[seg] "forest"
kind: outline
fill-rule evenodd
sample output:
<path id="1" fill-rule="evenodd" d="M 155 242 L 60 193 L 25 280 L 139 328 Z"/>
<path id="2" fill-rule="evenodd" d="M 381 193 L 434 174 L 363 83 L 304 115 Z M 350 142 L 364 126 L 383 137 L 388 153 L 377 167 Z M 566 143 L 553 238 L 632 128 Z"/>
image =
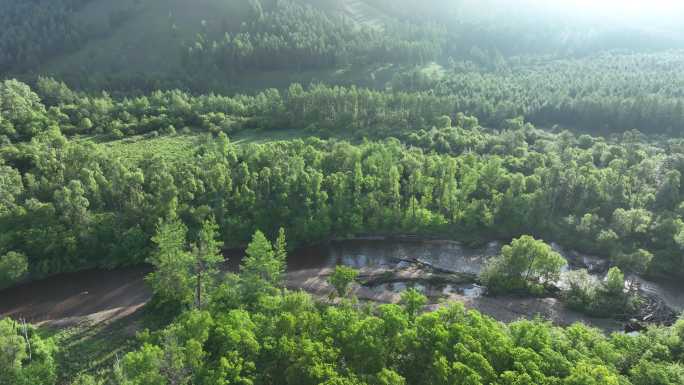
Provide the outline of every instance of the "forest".
<path id="1" fill-rule="evenodd" d="M 430 25 L 416 25 L 398 21 L 385 25 L 382 30 L 368 25 L 357 28 L 348 18 L 329 16 L 320 10 L 294 2 L 277 1 L 271 10 L 262 8 L 261 2 L 251 2 L 252 19 L 236 31 L 220 31 L 219 40 L 212 39 L 208 34 L 200 34 L 196 42 L 186 49 L 185 64 L 191 68 L 208 68 L 214 70 L 229 69 L 233 76 L 247 69 L 271 70 L 280 69 L 304 70 L 314 68 L 335 68 L 345 64 L 402 63 L 420 64 L 435 60 L 441 55 L 446 35 L 443 28 Z"/>
<path id="2" fill-rule="evenodd" d="M 509 238 L 529 232 L 633 264 L 656 275 L 684 276 L 684 262 L 679 251 L 684 241 L 681 176 L 684 171 L 683 139 L 650 140 L 633 130 L 609 140 L 565 131 L 555 134 L 540 130 L 520 119 L 507 120 L 504 130 L 483 129 L 476 118 L 460 114 L 452 121 L 438 105 L 413 94 L 386 95 L 365 90 L 317 86 L 309 90 L 293 84 L 285 99 L 274 89 L 252 97 L 191 96 L 176 91 L 116 101 L 108 98 L 81 98 L 60 83 L 44 77 L 39 88 L 47 100 L 65 100 L 47 108 L 27 85 L 8 80 L 1 86 L 5 110 L 18 112 L 3 122 L 6 144 L 3 150 L 3 227 L 2 250 L 27 255 L 36 277 L 92 266 L 112 266 L 143 261 L 155 223 L 173 208 L 190 223 L 200 224 L 210 212 L 216 214 L 225 241 L 237 246 L 246 241 L 254 228 L 273 234 L 279 226 L 287 227 L 294 243 L 320 241 L 332 236 L 365 233 L 437 233 L 470 239 Z M 163 157 L 151 148 L 132 162 L 121 158 L 103 143 L 79 140 L 77 135 L 111 138 L 126 138 L 182 135 L 182 131 L 202 137 L 200 145 L 184 158 Z M 349 139 L 309 137 L 266 145 L 233 146 L 228 135 L 276 127 L 308 127 L 309 133 L 327 136 L 346 135 Z M 376 139 L 372 142 L 356 143 L 356 136 Z M 39 237 L 36 233 L 48 228 L 52 231 Z"/>
<path id="3" fill-rule="evenodd" d="M 526 0 L 519 3 L 430 0 L 420 7 L 410 1 L 362 0 L 201 0 L 191 9 L 182 1 L 0 0 L 0 89 L 0 385 L 267 385 L 284 384 L 339 385 L 486 384 L 509 385 L 684 385 L 684 183 L 684 34 L 676 8 L 661 16 L 661 29 L 650 29 L 650 8 L 625 25 L 594 9 L 591 15 Z M 120 286 L 100 296 L 94 276 L 103 277 L 102 288 L 120 281 Z M 40 295 L 34 294 L 48 282 L 63 282 Z"/>

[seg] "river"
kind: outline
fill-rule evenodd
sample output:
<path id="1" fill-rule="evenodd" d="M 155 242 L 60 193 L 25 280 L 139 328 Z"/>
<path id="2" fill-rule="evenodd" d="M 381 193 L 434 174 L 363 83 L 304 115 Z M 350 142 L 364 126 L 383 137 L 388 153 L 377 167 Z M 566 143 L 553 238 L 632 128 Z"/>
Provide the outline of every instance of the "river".
<path id="1" fill-rule="evenodd" d="M 623 323 L 613 320 L 591 318 L 568 309 L 556 298 L 527 298 L 502 296 L 494 298 L 483 295 L 484 289 L 475 284 L 473 279 L 481 270 L 487 259 L 500 253 L 501 243 L 493 242 L 479 248 L 468 247 L 458 242 L 450 241 L 378 238 L 372 239 L 337 241 L 297 250 L 288 256 L 287 286 L 291 289 L 302 289 L 326 299 L 332 288 L 325 281 L 336 265 L 345 265 L 360 269 L 363 284 L 354 286 L 354 294 L 362 300 L 395 303 L 400 299 L 400 293 L 412 286 L 424 292 L 430 299 L 429 308 L 433 309 L 452 301 L 458 301 L 504 322 L 539 315 L 563 326 L 579 321 L 610 331 L 622 329 Z M 23 317 L 33 322 L 61 325 L 87 320 L 98 322 L 119 318 L 134 312 L 149 300 L 150 294 L 142 279 L 149 271 L 148 266 L 107 271 L 92 270 L 60 275 L 43 280 L 29 283 L 0 292 L 0 316 Z M 684 288 L 678 285 L 649 282 L 639 278 L 645 291 L 659 296 L 671 307 L 680 312 L 684 310 Z M 571 261 L 564 271 L 588 266 L 596 278 L 601 279 L 606 266 L 602 260 L 564 250 L 555 244 L 554 247 Z M 227 268 L 233 270 L 238 266 L 242 252 L 227 252 Z M 442 272 L 435 280 L 426 276 L 426 264 Z M 452 279 L 447 272 L 461 273 L 460 279 Z"/>

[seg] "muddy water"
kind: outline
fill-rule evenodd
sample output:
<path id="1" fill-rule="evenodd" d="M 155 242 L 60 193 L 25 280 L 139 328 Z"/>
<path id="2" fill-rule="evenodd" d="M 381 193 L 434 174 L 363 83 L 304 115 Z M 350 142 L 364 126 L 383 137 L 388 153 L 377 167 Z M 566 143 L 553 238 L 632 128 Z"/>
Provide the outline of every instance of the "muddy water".
<path id="1" fill-rule="evenodd" d="M 640 284 L 640 288 L 644 293 L 654 295 L 661 298 L 665 304 L 677 312 L 680 313 L 684 312 L 684 288 L 681 283 L 678 284 L 674 282 L 656 282 L 650 281 L 641 277 L 631 276 L 630 279 L 634 279 Z"/>
<path id="2" fill-rule="evenodd" d="M 343 265 L 353 267 L 357 269 L 380 267 L 390 268 L 399 266 L 415 260 L 429 264 L 443 270 L 478 275 L 488 258 L 497 255 L 500 251 L 501 245 L 497 242 L 493 242 L 481 248 L 468 248 L 458 242 L 448 241 L 377 240 L 351 240 L 331 242 L 326 245 L 300 249 L 291 254 L 288 259 L 288 270 L 293 271 L 316 268 L 329 268 L 338 265 Z"/>
<path id="3" fill-rule="evenodd" d="M 326 277 L 336 265 L 342 265 L 359 269 L 362 273 L 374 273 L 406 269 L 418 262 L 433 266 L 441 271 L 468 274 L 474 277 L 479 274 L 487 259 L 498 254 L 502 246 L 496 241 L 479 248 L 467 247 L 458 242 L 437 240 L 412 241 L 408 240 L 370 239 L 366 240 L 352 240 L 331 242 L 325 245 L 300 249 L 291 254 L 288 259 L 288 271 L 290 276 L 294 278 L 291 287 L 296 289 L 299 285 L 299 281 L 305 280 L 309 283 L 305 288 L 310 291 L 323 293 L 326 289 Z M 427 280 L 422 280 L 420 276 L 412 276 L 408 279 L 360 287 L 356 294 L 367 299 L 395 302 L 400 293 L 410 288 L 416 288 L 434 299 L 456 297 L 474 298 L 484 294 L 484 289 L 474 283 L 434 283 Z"/>
<path id="4" fill-rule="evenodd" d="M 399 270 L 411 265 L 410 261 L 418 261 L 449 272 L 470 274 L 474 276 L 479 274 L 488 259 L 499 254 L 502 246 L 500 242 L 491 242 L 482 248 L 470 248 L 458 242 L 447 241 L 394 240 L 377 239 L 334 242 L 324 246 L 299 250 L 289 257 L 289 274 L 296 279 L 291 286 L 296 289 L 301 281 L 306 281 L 305 289 L 314 292 L 325 293 L 325 277 L 335 265 L 346 265 L 363 271 L 390 270 Z M 356 294 L 361 298 L 383 302 L 396 302 L 402 292 L 411 287 L 420 290 L 430 297 L 431 303 L 435 304 L 447 301 L 458 301 L 502 321 L 508 322 L 520 318 L 530 318 L 540 315 L 558 324 L 569 324 L 575 322 L 583 322 L 609 331 L 621 329 L 623 325 L 617 321 L 591 318 L 570 310 L 555 298 L 484 297 L 485 289 L 474 283 L 448 284 L 417 280 L 413 277 L 404 281 L 398 280 L 377 285 L 367 285 L 356 290 Z M 603 280 L 609 264 L 603 259 L 565 249 L 553 243 L 553 248 L 567 259 L 568 263 L 563 269 L 563 274 L 578 269 L 587 269 L 595 280 Z M 679 312 L 684 311 L 684 287 L 676 284 L 654 283 L 635 276 L 640 281 L 643 292 L 661 297 L 668 306 Z M 563 277 L 558 285 L 563 286 Z"/>
<path id="5" fill-rule="evenodd" d="M 333 242 L 327 245 L 299 250 L 290 255 L 288 261 L 288 286 L 292 289 L 304 289 L 325 299 L 332 289 L 325 281 L 335 265 L 346 265 L 360 270 L 362 276 L 382 276 L 383 272 L 405 272 L 397 275 L 389 283 L 357 285 L 353 292 L 359 299 L 387 303 L 395 303 L 399 301 L 402 292 L 409 288 L 416 288 L 429 296 L 429 309 L 435 309 L 450 302 L 461 302 L 468 308 L 477 310 L 503 322 L 510 322 L 522 318 L 529 319 L 540 316 L 560 325 L 567 325 L 576 322 L 583 322 L 607 331 L 622 330 L 623 324 L 617 321 L 591 318 L 567 309 L 557 298 L 526 298 L 511 296 L 488 297 L 483 295 L 485 290 L 473 282 L 488 259 L 499 254 L 502 246 L 500 242 L 492 242 L 480 248 L 471 248 L 457 242 L 447 241 L 427 241 L 399 239 L 376 239 Z M 463 273 L 472 277 L 472 282 L 450 283 L 438 283 L 425 278 L 426 272 L 416 268 L 416 261 L 436 268 L 444 272 Z M 578 257 L 574 257 L 566 270 L 570 270 L 583 263 Z"/>
<path id="6" fill-rule="evenodd" d="M 288 264 L 291 271 L 316 268 L 329 268 L 338 265 L 346 265 L 357 269 L 377 267 L 394 268 L 401 267 L 413 260 L 427 263 L 437 268 L 452 272 L 478 275 L 488 259 L 499 254 L 502 247 L 502 242 L 493 241 L 480 248 L 468 247 L 459 242 L 436 240 L 374 239 L 376 240 L 356 240 L 333 242 L 327 245 L 298 250 L 289 257 Z M 562 268 L 563 273 L 579 269 L 587 269 L 595 279 L 602 280 L 610 265 L 605 259 L 573 251 L 552 242 L 552 248 L 568 260 L 568 264 Z M 638 281 L 645 293 L 660 296 L 670 307 L 679 312 L 684 312 L 684 285 L 671 282 L 653 282 L 640 277 L 629 277 Z M 480 288 L 468 292 L 470 286 L 456 288 L 444 287 L 445 293 L 452 291 L 465 291 L 470 296 L 483 293 Z M 386 286 L 389 290 L 402 291 L 407 285 L 396 284 Z"/>

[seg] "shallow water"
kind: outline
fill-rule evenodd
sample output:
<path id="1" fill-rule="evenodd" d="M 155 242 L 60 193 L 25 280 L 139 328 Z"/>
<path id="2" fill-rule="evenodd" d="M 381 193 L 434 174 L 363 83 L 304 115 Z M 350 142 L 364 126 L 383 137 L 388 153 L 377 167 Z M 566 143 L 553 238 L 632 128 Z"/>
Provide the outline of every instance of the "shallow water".
<path id="1" fill-rule="evenodd" d="M 288 259 L 288 270 L 295 271 L 303 269 L 333 267 L 338 264 L 356 268 L 380 267 L 393 268 L 405 266 L 408 260 L 417 260 L 447 271 L 478 275 L 487 259 L 498 254 L 502 245 L 498 242 L 492 242 L 481 248 L 469 248 L 458 242 L 448 241 L 379 240 L 351 240 L 349 241 L 335 241 L 325 245 L 300 249 L 291 254 Z"/>
<path id="2" fill-rule="evenodd" d="M 411 259 L 427 263 L 437 268 L 456 273 L 479 274 L 488 259 L 499 254 L 502 247 L 502 242 L 494 241 L 480 248 L 472 248 L 455 241 L 388 239 L 365 239 L 361 240 L 335 241 L 325 245 L 300 249 L 291 254 L 288 259 L 288 271 L 295 271 L 307 269 L 328 268 L 338 265 L 350 266 L 357 269 L 374 267 L 391 269 L 406 267 Z M 603 280 L 608 267 L 607 261 L 601 258 L 568 250 L 552 242 L 552 247 L 567 259 L 568 263 L 563 269 L 563 273 L 584 268 L 597 280 Z M 413 283 L 396 282 L 372 287 L 375 292 L 385 291 L 398 292 L 404 291 L 407 287 L 415 287 L 428 293 L 435 294 L 440 292 L 445 295 L 457 293 L 466 297 L 476 297 L 484 294 L 484 288 L 472 285 L 464 287 L 456 287 L 423 283 L 419 285 Z M 664 299 L 666 303 L 676 311 L 680 312 L 684 311 L 684 286 L 673 283 L 657 283 L 636 277 L 645 293 L 656 295 Z M 561 275 L 561 280 L 557 283 L 560 287 L 564 287 L 564 279 Z"/>
<path id="3" fill-rule="evenodd" d="M 677 312 L 684 312 L 684 289 L 681 284 L 677 284 L 673 282 L 653 282 L 637 276 L 630 276 L 629 278 L 637 281 L 640 285 L 641 290 L 645 293 L 655 295 L 663 299 L 664 303 Z"/>

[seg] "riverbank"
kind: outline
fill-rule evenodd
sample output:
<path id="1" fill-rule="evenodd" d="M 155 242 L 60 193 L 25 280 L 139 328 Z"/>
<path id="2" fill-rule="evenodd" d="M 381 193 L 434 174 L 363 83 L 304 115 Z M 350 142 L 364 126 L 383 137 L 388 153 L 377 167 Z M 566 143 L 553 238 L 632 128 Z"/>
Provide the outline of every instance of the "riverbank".
<path id="1" fill-rule="evenodd" d="M 589 317 L 568 309 L 558 298 L 548 297 L 537 298 L 508 296 L 488 297 L 482 295 L 484 290 L 477 285 L 477 276 L 489 257 L 499 254 L 502 242 L 493 241 L 475 249 L 456 241 L 434 239 L 373 237 L 364 239 L 333 241 L 320 245 L 299 249 L 289 254 L 286 278 L 287 288 L 293 290 L 305 290 L 325 301 L 333 289 L 327 282 L 327 278 L 336 265 L 346 265 L 360 270 L 360 284 L 354 287 L 353 294 L 362 300 L 383 303 L 398 303 L 402 291 L 412 286 L 424 292 L 430 300 L 429 309 L 454 301 L 463 302 L 467 308 L 478 310 L 502 322 L 510 322 L 520 318 L 533 318 L 539 316 L 560 325 L 583 322 L 609 332 L 623 329 L 624 322 Z M 0 292 L 0 317 L 9 316 L 48 326 L 61 327 L 83 323 L 103 323 L 116 321 L 136 312 L 150 300 L 151 293 L 143 281 L 150 268 L 144 266 L 107 271 L 93 270 L 57 276 L 23 285 Z M 642 279 L 642 285 L 650 294 L 658 296 L 669 306 L 684 302 L 684 288 L 656 285 Z M 588 268 L 598 276 L 603 268 L 599 259 L 560 250 L 569 260 L 569 269 Z M 229 253 L 225 269 L 235 271 L 240 263 L 241 251 Z"/>

